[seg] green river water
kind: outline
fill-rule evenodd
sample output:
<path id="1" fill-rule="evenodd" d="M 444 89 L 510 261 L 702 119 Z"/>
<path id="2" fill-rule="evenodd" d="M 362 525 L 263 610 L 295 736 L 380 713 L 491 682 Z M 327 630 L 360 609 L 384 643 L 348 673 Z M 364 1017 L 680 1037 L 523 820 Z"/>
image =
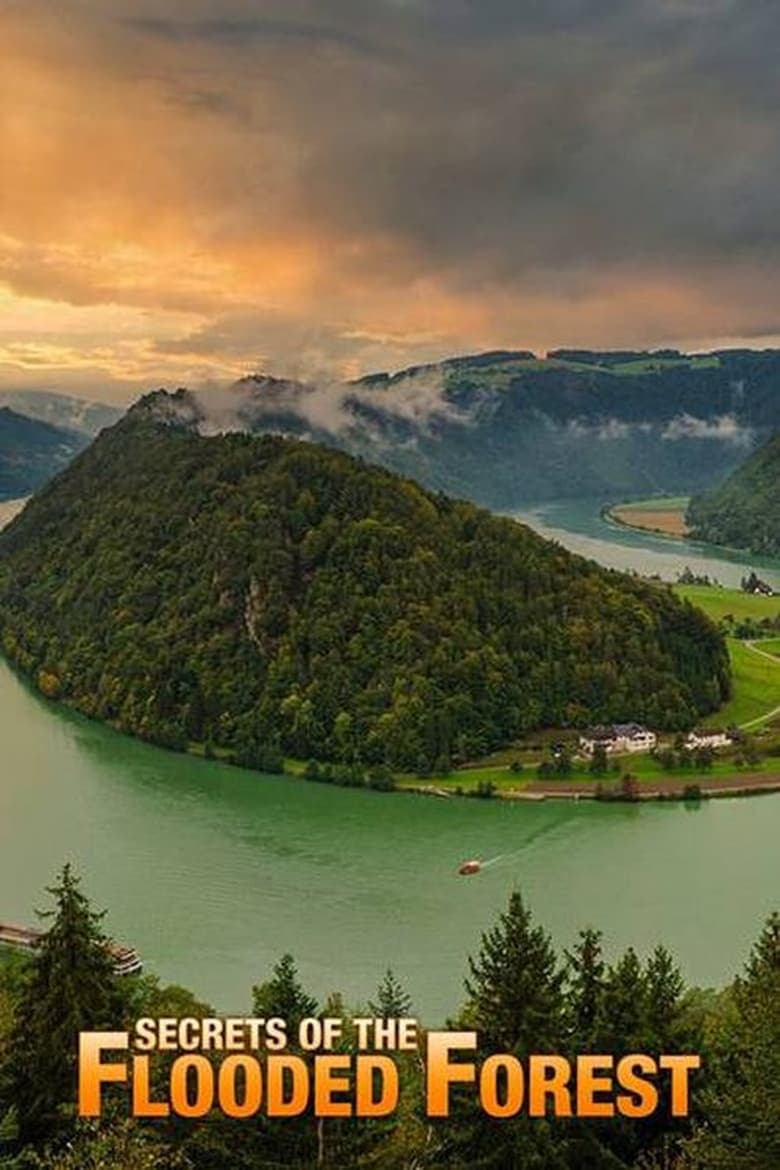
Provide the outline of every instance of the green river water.
<path id="1" fill-rule="evenodd" d="M 339 989 L 351 1005 L 368 999 L 389 964 L 408 987 L 423 1020 L 440 1024 L 460 1003 L 467 956 L 517 886 L 562 947 L 571 944 L 578 928 L 591 923 L 603 929 L 610 953 L 632 944 L 642 953 L 662 939 L 676 953 L 690 982 L 722 983 L 738 969 L 767 912 L 780 904 L 780 796 L 706 802 L 696 809 L 679 805 L 603 806 L 582 802 L 509 803 L 448 800 L 360 792 L 259 775 L 171 754 L 129 739 L 39 699 L 0 660 L 0 920 L 32 923 L 44 887 L 67 858 L 81 871 L 87 892 L 109 911 L 107 925 L 116 938 L 136 945 L 149 968 L 167 981 L 183 982 L 223 1011 L 246 1011 L 252 983 L 266 978 L 273 962 L 287 949 L 294 954 L 305 982 L 319 997 Z M 749 563 L 614 529 L 599 518 L 597 506 L 580 503 L 538 508 L 530 518 L 538 529 L 600 560 L 671 576 L 684 564 L 711 563 L 724 584 L 737 579 Z M 471 855 L 492 860 L 476 878 L 457 877 L 457 865 Z M 780 565 L 759 567 L 780 584 Z"/>

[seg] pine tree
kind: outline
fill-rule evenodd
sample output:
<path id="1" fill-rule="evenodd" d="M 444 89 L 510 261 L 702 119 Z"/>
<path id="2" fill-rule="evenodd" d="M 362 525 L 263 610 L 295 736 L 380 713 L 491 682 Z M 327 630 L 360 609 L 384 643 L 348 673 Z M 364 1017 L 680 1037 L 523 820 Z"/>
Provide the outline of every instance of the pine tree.
<path id="1" fill-rule="evenodd" d="M 550 939 L 541 927 L 532 925 L 532 917 L 519 892 L 515 891 L 510 897 L 507 911 L 501 914 L 498 924 L 483 935 L 479 957 L 469 957 L 470 977 L 464 981 L 469 999 L 466 1013 L 480 1035 L 483 1045 L 492 1051 L 555 1052 L 562 1033 L 563 998 L 562 993 L 563 975 Z"/>
<path id="2" fill-rule="evenodd" d="M 287 952 L 275 966 L 272 980 L 253 986 L 253 1002 L 255 1015 L 266 1018 L 277 1017 L 286 1021 L 288 1029 L 288 1038 L 293 1045 L 297 1039 L 298 1027 L 303 1019 L 314 1016 L 317 1011 L 317 1001 L 305 992 L 299 980 L 296 966 L 293 957 Z"/>
<path id="3" fill-rule="evenodd" d="M 604 981 L 605 965 L 602 954 L 601 941 L 602 933 L 589 927 L 579 932 L 579 940 L 572 952 L 566 951 L 568 983 L 567 995 L 569 1023 L 573 1052 L 583 1052 L 594 1051 L 597 1025 L 604 991 Z"/>
<path id="4" fill-rule="evenodd" d="M 630 946 L 622 957 L 606 974 L 601 1005 L 601 1015 L 597 1029 L 598 1037 L 597 1044 L 603 1051 L 618 1054 L 646 1051 L 647 1019 L 647 993 L 645 976 L 635 951 Z"/>
<path id="5" fill-rule="evenodd" d="M 669 951 L 664 946 L 658 945 L 647 962 L 645 969 L 646 1005 L 648 1036 L 651 1051 L 669 1052 L 676 1051 L 681 1041 L 680 1016 L 680 1002 L 684 987 L 684 980 Z"/>
<path id="6" fill-rule="evenodd" d="M 57 884 L 47 889 L 55 901 L 55 910 L 39 915 L 52 921 L 29 966 L 15 1014 L 16 1020 L 2 1072 L 2 1094 L 5 1104 L 15 1108 L 21 1142 L 50 1137 L 72 1119 L 76 1099 L 78 1035 L 81 1031 L 105 1030 L 117 1027 L 122 1020 L 122 996 L 101 926 L 103 914 L 95 912 L 79 888 L 79 881 L 68 864 L 63 869 Z"/>
<path id="7" fill-rule="evenodd" d="M 411 999 L 395 976 L 391 968 L 388 968 L 382 981 L 378 986 L 376 1002 L 369 1001 L 369 1009 L 375 1017 L 388 1019 L 395 1018 L 406 1018 L 410 1016 L 412 1006 Z"/>
<path id="8" fill-rule="evenodd" d="M 469 958 L 470 977 L 465 981 L 469 998 L 460 1023 L 476 1030 L 482 1056 L 509 1051 L 520 1055 L 560 1052 L 564 1026 L 563 974 L 549 938 L 541 927 L 535 926 L 519 892 L 511 894 L 508 907 L 491 930 L 483 934 L 478 958 Z M 574 1164 L 569 1159 L 570 1127 L 551 1123 L 548 1119 L 530 1118 L 522 1111 L 498 1124 L 479 1107 L 471 1091 L 455 1089 L 451 1093 L 452 1115 L 446 1126 L 439 1129 L 443 1140 L 431 1160 L 433 1165 L 488 1170 L 567 1170 Z M 593 1156 L 577 1163 L 600 1169 L 607 1164 Z"/>
<path id="9" fill-rule="evenodd" d="M 748 983 L 752 984 L 759 983 L 765 980 L 771 983 L 780 976 L 780 914 L 776 911 L 770 915 L 758 940 L 754 946 L 747 964 Z"/>
<path id="10" fill-rule="evenodd" d="M 722 1023 L 717 1052 L 711 1060 L 709 1086 L 702 1095 L 706 1122 L 685 1147 L 690 1166 L 697 1170 L 776 1170 L 780 1163 L 780 962 L 780 915 L 774 913 L 768 920 L 750 956 L 744 977 L 735 981 L 731 1008 Z"/>

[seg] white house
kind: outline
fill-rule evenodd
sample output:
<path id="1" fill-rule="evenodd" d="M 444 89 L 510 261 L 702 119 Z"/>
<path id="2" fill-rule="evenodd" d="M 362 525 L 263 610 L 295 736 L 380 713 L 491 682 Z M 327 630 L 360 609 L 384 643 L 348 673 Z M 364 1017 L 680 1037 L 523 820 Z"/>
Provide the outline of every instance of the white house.
<path id="1" fill-rule="evenodd" d="M 657 744 L 657 735 L 643 726 L 636 723 L 627 723 L 596 727 L 580 735 L 579 744 L 580 750 L 591 756 L 597 745 L 602 745 L 608 754 L 647 752 L 655 748 Z"/>
<path id="2" fill-rule="evenodd" d="M 731 746 L 735 740 L 727 733 L 723 731 L 702 731 L 700 732 L 690 732 L 686 739 L 685 744 L 686 749 L 690 750 L 694 750 L 706 747 L 716 749 Z"/>

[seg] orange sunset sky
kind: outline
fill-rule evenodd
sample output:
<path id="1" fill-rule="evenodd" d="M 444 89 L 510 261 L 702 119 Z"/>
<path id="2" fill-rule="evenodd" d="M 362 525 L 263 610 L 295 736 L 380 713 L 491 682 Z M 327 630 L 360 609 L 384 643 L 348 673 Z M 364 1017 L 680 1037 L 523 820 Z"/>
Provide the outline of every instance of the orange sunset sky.
<path id="1" fill-rule="evenodd" d="M 548 0 L 225 0 L 73 0 L 0 2 L 0 389 L 41 388 L 124 402 L 151 386 L 221 380 L 259 369 L 296 376 L 347 376 L 487 347 L 755 345 L 780 345 L 776 298 L 780 230 L 778 179 L 780 6 L 760 0 Z"/>

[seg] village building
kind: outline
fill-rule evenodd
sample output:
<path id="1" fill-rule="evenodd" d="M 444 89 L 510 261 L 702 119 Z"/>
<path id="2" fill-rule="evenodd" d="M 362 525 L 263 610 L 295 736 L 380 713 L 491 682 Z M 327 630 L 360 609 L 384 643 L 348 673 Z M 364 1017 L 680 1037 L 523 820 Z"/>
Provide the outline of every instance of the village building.
<path id="1" fill-rule="evenodd" d="M 579 743 L 580 750 L 591 756 L 598 744 L 609 754 L 615 754 L 652 751 L 657 745 L 657 735 L 640 724 L 633 723 L 620 723 L 595 727 L 585 732 L 580 736 Z"/>
<path id="2" fill-rule="evenodd" d="M 703 748 L 709 748 L 716 749 L 731 746 L 735 740 L 726 731 L 705 730 L 703 731 L 693 731 L 689 733 L 685 741 L 685 748 L 689 750 L 695 750 Z"/>

